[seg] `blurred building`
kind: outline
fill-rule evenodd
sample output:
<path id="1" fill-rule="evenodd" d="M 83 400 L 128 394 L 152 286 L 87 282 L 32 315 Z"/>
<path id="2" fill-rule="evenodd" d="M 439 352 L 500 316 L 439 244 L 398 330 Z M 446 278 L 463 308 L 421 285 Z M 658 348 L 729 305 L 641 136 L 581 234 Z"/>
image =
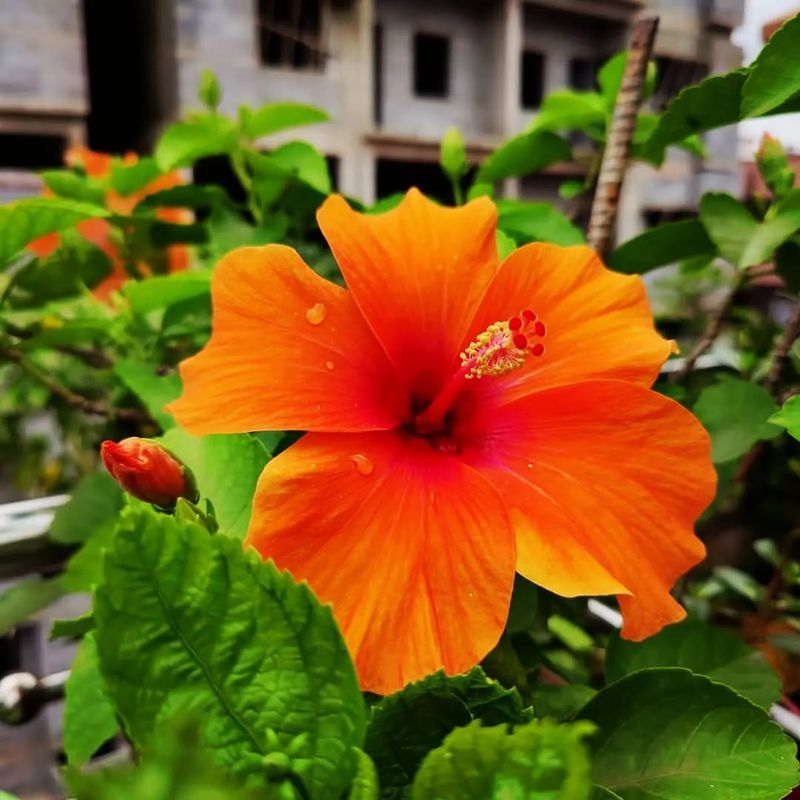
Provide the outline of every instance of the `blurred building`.
<path id="1" fill-rule="evenodd" d="M 740 51 L 730 43 L 730 33 L 742 20 L 744 0 L 296 0 L 131 0 L 123 4 L 97 0 L 6 0 L 0 7 L 0 200 L 37 190 L 29 170 L 60 165 L 64 144 L 85 142 L 104 150 L 147 149 L 164 123 L 195 104 L 199 72 L 208 66 L 218 74 L 225 88 L 224 110 L 234 112 L 239 104 L 291 99 L 318 104 L 329 111 L 334 121 L 301 132 L 331 157 L 339 189 L 367 200 L 416 184 L 435 193 L 446 189 L 436 164 L 439 137 L 452 124 L 465 133 L 471 156 L 478 159 L 503 139 L 524 129 L 547 92 L 561 87 L 592 88 L 596 66 L 624 46 L 632 18 L 644 10 L 662 16 L 655 52 L 661 74 L 654 104 L 661 107 L 684 86 L 712 72 L 727 71 L 740 63 Z M 735 130 L 729 129 L 708 134 L 710 159 L 703 165 L 687 154 L 673 152 L 660 174 L 639 165 L 630 174 L 622 207 L 620 234 L 628 237 L 646 223 L 688 212 L 707 188 L 737 190 Z M 506 193 L 553 199 L 568 166 L 509 185 Z"/>

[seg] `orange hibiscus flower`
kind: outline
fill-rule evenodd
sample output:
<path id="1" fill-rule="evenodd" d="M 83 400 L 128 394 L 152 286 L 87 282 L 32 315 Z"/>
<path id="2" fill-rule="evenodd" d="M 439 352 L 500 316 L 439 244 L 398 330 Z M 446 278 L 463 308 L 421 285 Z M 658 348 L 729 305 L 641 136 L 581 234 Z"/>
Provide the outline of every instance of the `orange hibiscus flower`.
<path id="1" fill-rule="evenodd" d="M 103 301 L 107 300 L 114 291 L 118 291 L 129 277 L 122 258 L 112 236 L 112 227 L 105 219 L 88 219 L 77 224 L 76 228 L 82 237 L 102 250 L 112 263 L 112 272 L 93 289 L 94 296 Z M 176 171 L 159 176 L 140 190 L 124 197 L 110 188 L 105 196 L 108 210 L 121 215 L 129 215 L 137 204 L 147 196 L 183 184 L 182 179 Z M 96 152 L 84 147 L 74 147 L 67 150 L 65 157 L 66 164 L 71 167 L 82 167 L 89 177 L 103 178 L 110 175 L 114 158 L 109 154 Z M 169 273 L 188 269 L 189 257 L 187 248 L 181 245 L 174 245 L 167 250 L 167 265 Z M 40 257 L 46 257 L 59 247 L 61 239 L 57 232 L 39 238 L 28 245 L 29 249 Z M 192 214 L 184 209 L 165 208 L 157 211 L 158 218 L 166 222 L 179 223 L 191 222 Z M 133 165 L 139 160 L 135 153 L 126 153 L 122 159 L 124 165 Z M 151 272 L 147 264 L 138 264 L 140 271 L 146 275 Z"/>
<path id="2" fill-rule="evenodd" d="M 237 249 L 219 263 L 213 278 L 214 331 L 206 349 L 181 365 L 185 394 L 169 407 L 183 427 L 197 434 L 283 429 L 310 431 L 266 466 L 258 485 L 247 543 L 329 600 L 351 650 L 364 688 L 384 694 L 439 668 L 456 674 L 476 663 L 496 644 L 506 621 L 515 571 L 560 596 L 617 594 L 625 620 L 623 636 L 640 640 L 686 614 L 669 593 L 674 580 L 705 555 L 692 525 L 713 496 L 715 482 L 707 434 L 681 405 L 649 389 L 673 345 L 656 334 L 641 279 L 609 272 L 591 249 L 531 243 L 499 262 L 495 244 L 496 210 L 487 198 L 456 209 L 438 207 L 413 189 L 395 210 L 374 217 L 355 213 L 339 195 L 325 201 L 318 221 L 347 282 L 347 290 L 320 278 L 290 248 L 278 245 Z"/>

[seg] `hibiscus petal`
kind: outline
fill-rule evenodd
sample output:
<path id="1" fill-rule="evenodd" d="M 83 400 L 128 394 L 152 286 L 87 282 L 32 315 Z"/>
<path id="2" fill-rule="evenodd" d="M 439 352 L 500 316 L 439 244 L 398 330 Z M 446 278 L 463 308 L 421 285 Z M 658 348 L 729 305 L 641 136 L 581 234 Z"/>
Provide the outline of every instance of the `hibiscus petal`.
<path id="1" fill-rule="evenodd" d="M 259 553 L 308 583 L 322 600 L 332 602 L 334 614 L 352 652 L 363 689 L 387 694 L 442 667 L 452 675 L 475 665 L 496 643 L 505 625 L 514 573 L 514 537 L 501 498 L 478 473 L 455 458 L 437 452 L 426 441 L 395 431 L 354 434 L 309 434 L 266 465 L 257 488 L 248 541 Z"/>
<path id="2" fill-rule="evenodd" d="M 458 208 L 444 208 L 427 199 L 413 188 L 395 209 L 380 215 L 366 215 L 354 212 L 340 195 L 329 198 L 318 211 L 318 221 L 359 307 L 400 374 L 416 393 L 424 394 L 451 374 L 469 324 L 499 266 L 495 240 L 496 210 L 490 200 L 481 198 Z"/>
<path id="3" fill-rule="evenodd" d="M 547 332 L 542 342 L 545 348 L 543 357 L 530 359 L 523 368 L 503 377 L 488 388 L 494 392 L 502 386 L 502 402 L 507 402 L 534 391 L 587 379 L 620 379 L 650 387 L 674 347 L 673 343 L 661 337 L 655 330 L 643 282 L 638 276 L 621 275 L 606 269 L 593 249 L 584 246 L 562 247 L 540 242 L 520 247 L 507 258 L 489 289 L 465 340 L 466 345 L 492 323 L 517 314 L 523 309 L 533 310 L 545 324 Z"/>
<path id="4" fill-rule="evenodd" d="M 181 425 L 194 434 L 242 432 L 254 430 L 321 430 L 334 431 L 386 429 L 398 425 L 404 401 L 389 363 L 347 291 L 315 274 L 293 249 L 279 245 L 239 248 L 225 257 L 215 269 L 212 285 L 214 317 L 212 337 L 203 351 L 182 363 L 180 371 L 184 384 L 183 395 L 167 407 Z"/>
<path id="5" fill-rule="evenodd" d="M 620 593 L 625 638 L 642 639 L 686 614 L 668 593 L 675 580 L 704 557 L 705 548 L 693 532 L 693 524 L 714 496 L 716 477 L 711 463 L 709 437 L 695 417 L 674 401 L 642 387 L 619 381 L 587 381 L 536 393 L 471 420 L 470 424 L 482 433 L 479 445 L 471 445 L 465 455 L 503 495 L 517 533 L 517 570 L 527 578 L 563 596 Z"/>

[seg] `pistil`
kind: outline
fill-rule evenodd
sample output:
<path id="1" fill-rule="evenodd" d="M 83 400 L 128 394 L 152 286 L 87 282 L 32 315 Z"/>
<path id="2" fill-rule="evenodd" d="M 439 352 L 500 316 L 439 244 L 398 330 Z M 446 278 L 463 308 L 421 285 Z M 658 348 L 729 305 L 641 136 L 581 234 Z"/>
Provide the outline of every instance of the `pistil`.
<path id="1" fill-rule="evenodd" d="M 538 357 L 544 354 L 544 344 L 530 341 L 535 337 L 544 337 L 546 330 L 544 323 L 538 319 L 535 313 L 527 309 L 506 321 L 494 323 L 479 335 L 460 355 L 461 366 L 444 384 L 425 410 L 415 417 L 415 430 L 424 435 L 441 432 L 444 427 L 444 419 L 459 394 L 465 386 L 464 381 L 502 375 L 522 367 L 530 355 Z"/>

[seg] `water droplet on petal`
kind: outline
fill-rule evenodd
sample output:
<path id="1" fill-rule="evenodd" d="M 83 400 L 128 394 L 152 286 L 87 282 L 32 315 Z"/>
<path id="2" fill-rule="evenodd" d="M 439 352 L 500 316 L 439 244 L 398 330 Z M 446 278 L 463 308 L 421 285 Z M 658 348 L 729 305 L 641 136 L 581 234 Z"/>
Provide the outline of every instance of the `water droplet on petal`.
<path id="1" fill-rule="evenodd" d="M 369 458 L 362 454 L 354 454 L 350 456 L 350 458 L 354 465 L 357 472 L 362 475 L 367 476 L 373 472 L 374 466 Z"/>
<path id="2" fill-rule="evenodd" d="M 322 303 L 316 303 L 315 305 L 306 310 L 305 317 L 308 322 L 313 325 L 318 325 L 323 322 L 327 315 L 327 307 Z"/>
<path id="3" fill-rule="evenodd" d="M 532 463 L 528 463 L 527 466 L 528 469 L 532 469 L 533 468 L 533 464 Z"/>
<path id="4" fill-rule="evenodd" d="M 334 368 L 334 362 L 332 361 L 326 361 L 326 368 L 329 370 L 333 370 Z"/>

